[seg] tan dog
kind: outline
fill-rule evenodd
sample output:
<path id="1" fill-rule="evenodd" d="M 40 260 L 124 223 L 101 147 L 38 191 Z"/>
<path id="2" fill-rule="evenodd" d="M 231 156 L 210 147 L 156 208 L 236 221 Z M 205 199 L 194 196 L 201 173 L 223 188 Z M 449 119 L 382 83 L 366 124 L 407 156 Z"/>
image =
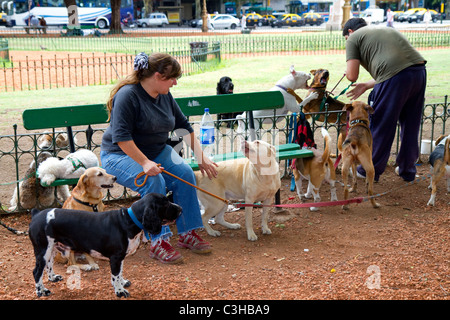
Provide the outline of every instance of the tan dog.
<path id="1" fill-rule="evenodd" d="M 53 145 L 53 138 L 54 140 L 53 134 L 44 134 L 38 138 L 38 145 L 40 149 L 50 149 Z M 69 144 L 69 140 L 67 136 L 67 134 L 63 133 L 56 135 L 55 143 L 58 148 L 64 148 L 68 146 Z M 74 141 L 76 144 L 76 139 L 74 136 Z"/>
<path id="2" fill-rule="evenodd" d="M 447 181 L 447 192 L 450 192 L 450 136 L 445 136 L 441 135 L 436 141 L 436 146 L 435 150 L 431 153 L 429 161 L 432 167 L 431 172 L 432 176 L 431 181 L 429 188 L 432 189 L 431 195 L 429 200 L 427 204 L 429 206 L 435 206 L 435 201 L 437 189 L 437 185 L 442 178 L 445 177 Z"/>
<path id="3" fill-rule="evenodd" d="M 295 159 L 295 166 L 293 171 L 297 193 L 300 199 L 313 197 L 315 202 L 320 202 L 319 189 L 324 179 L 330 184 L 331 196 L 331 201 L 335 201 L 337 200 L 335 183 L 336 177 L 333 163 L 330 158 L 331 149 L 330 146 L 331 139 L 326 129 L 322 127 L 322 134 L 325 140 L 325 147 L 323 152 L 313 148 L 309 149 L 313 152 L 314 156 L 309 158 L 303 158 Z M 302 193 L 302 178 L 308 180 L 308 186 L 306 195 Z M 310 211 L 317 211 L 317 207 L 311 207 Z"/>
<path id="4" fill-rule="evenodd" d="M 275 194 L 281 188 L 281 182 L 278 162 L 276 158 L 276 151 L 273 146 L 263 141 L 256 140 L 252 142 L 243 141 L 241 146 L 246 158 L 225 161 L 220 163 L 218 169 L 218 176 L 214 179 L 210 179 L 198 172 L 195 173 L 198 186 L 220 197 L 230 200 L 243 200 L 249 204 L 261 201 L 265 205 L 269 205 L 273 203 Z M 201 203 L 205 210 L 202 218 L 204 226 L 209 235 L 214 236 L 219 236 L 220 232 L 212 229 L 208 222 L 210 218 L 215 217 L 215 222 L 232 229 L 239 229 L 241 225 L 228 223 L 223 217 L 228 206 L 227 204 L 203 192 L 199 191 L 198 196 Z M 245 217 L 248 241 L 256 241 L 258 238 L 253 229 L 252 222 L 252 207 L 245 207 Z M 263 207 L 262 212 L 262 234 L 272 234 L 268 226 L 269 211 L 269 207 Z"/>
<path id="5" fill-rule="evenodd" d="M 72 191 L 70 197 L 64 202 L 63 209 L 68 209 L 81 210 L 95 212 L 104 212 L 104 205 L 102 201 L 104 196 L 103 189 L 108 188 L 112 188 L 115 181 L 116 181 L 116 177 L 107 173 L 104 169 L 97 167 L 92 167 L 87 169 L 80 178 L 76 186 Z M 68 259 L 68 266 L 75 265 L 81 269 L 87 271 L 94 270 L 98 270 L 99 266 L 95 262 L 93 258 L 88 254 L 84 253 L 88 264 L 83 265 L 77 264 L 74 252 L 70 250 L 70 255 Z M 58 262 L 63 262 L 59 257 Z"/>
<path id="6" fill-rule="evenodd" d="M 366 171 L 366 182 L 369 196 L 373 196 L 373 185 L 375 172 L 372 160 L 372 136 L 370 131 L 368 114 L 373 112 L 373 109 L 367 104 L 359 101 L 355 101 L 351 104 L 346 104 L 344 108 L 349 114 L 349 128 L 346 139 L 341 144 L 342 139 L 338 139 L 338 148 L 342 155 L 342 175 L 344 186 L 344 199 L 348 200 L 348 193 L 356 190 L 356 164 L 359 162 Z M 348 189 L 347 181 L 350 166 L 352 168 L 353 178 L 353 184 L 351 190 Z M 370 200 L 374 208 L 381 206 L 372 198 Z M 342 209 L 348 209 L 348 205 L 344 205 Z"/>

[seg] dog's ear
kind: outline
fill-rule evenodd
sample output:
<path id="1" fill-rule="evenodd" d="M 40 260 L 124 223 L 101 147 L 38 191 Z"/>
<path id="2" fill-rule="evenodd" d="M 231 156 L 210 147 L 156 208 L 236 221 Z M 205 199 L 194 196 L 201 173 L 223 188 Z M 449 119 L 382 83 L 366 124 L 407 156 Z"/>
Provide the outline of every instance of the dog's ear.
<path id="1" fill-rule="evenodd" d="M 88 183 L 89 178 L 88 177 L 86 174 L 87 173 L 83 173 L 79 179 L 78 183 L 77 184 L 78 189 L 80 189 L 81 193 L 84 194 L 85 192 L 85 187 Z"/>
<path id="2" fill-rule="evenodd" d="M 249 153 L 249 146 L 248 141 L 247 141 L 242 138 L 241 139 L 241 150 L 243 154 L 247 157 Z"/>
<path id="3" fill-rule="evenodd" d="M 296 71 L 295 70 L 294 65 L 291 65 L 290 69 L 290 73 L 294 76 L 296 75 Z"/>
<path id="4" fill-rule="evenodd" d="M 365 109 L 366 110 L 368 114 L 372 114 L 374 111 L 372 107 L 370 105 L 366 104 Z"/>
<path id="5" fill-rule="evenodd" d="M 310 72 L 312 75 L 316 75 L 314 74 L 318 71 L 316 70 L 310 70 Z"/>
<path id="6" fill-rule="evenodd" d="M 147 231 L 152 235 L 156 235 L 160 233 L 162 229 L 162 225 L 160 217 L 158 215 L 158 207 L 159 203 L 160 202 L 156 201 L 152 203 L 150 203 L 144 207 L 144 211 L 142 219 L 142 224 Z"/>
<path id="7" fill-rule="evenodd" d="M 343 110 L 350 112 L 353 110 L 353 104 L 351 103 L 349 104 L 345 104 L 343 108 Z"/>

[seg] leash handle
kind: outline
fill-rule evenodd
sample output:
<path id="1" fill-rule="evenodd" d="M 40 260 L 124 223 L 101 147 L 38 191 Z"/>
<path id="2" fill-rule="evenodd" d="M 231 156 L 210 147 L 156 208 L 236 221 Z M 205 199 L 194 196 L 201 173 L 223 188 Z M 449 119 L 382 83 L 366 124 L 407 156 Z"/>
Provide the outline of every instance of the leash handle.
<path id="1" fill-rule="evenodd" d="M 227 204 L 229 203 L 229 201 L 216 195 L 205 190 L 185 180 L 184 180 L 177 176 L 165 170 L 162 170 L 162 172 L 179 180 L 213 197 Z M 140 172 L 136 177 L 134 181 L 135 185 L 135 186 L 140 187 L 144 186 L 146 182 L 148 177 L 145 173 L 146 172 Z M 137 182 L 138 179 L 143 176 L 144 174 L 145 176 L 143 183 L 139 184 Z"/>

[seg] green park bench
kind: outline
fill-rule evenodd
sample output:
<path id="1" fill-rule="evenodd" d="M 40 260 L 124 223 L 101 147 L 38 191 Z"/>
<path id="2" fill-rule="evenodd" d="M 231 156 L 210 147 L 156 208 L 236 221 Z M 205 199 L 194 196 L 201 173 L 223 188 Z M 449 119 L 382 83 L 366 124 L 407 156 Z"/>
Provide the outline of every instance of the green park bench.
<path id="1" fill-rule="evenodd" d="M 87 105 L 41 108 L 31 109 L 24 110 L 22 116 L 24 128 L 28 130 L 53 129 L 58 128 L 66 128 L 69 141 L 69 152 L 75 152 L 75 147 L 72 127 L 88 125 L 86 132 L 87 136 L 88 146 L 92 136 L 93 132 L 91 125 L 100 124 L 104 124 L 108 122 L 108 116 L 105 104 L 93 104 Z M 204 108 L 208 108 L 211 114 L 238 112 L 247 112 L 249 117 L 249 125 L 253 125 L 253 115 L 252 111 L 257 110 L 281 108 L 284 104 L 284 99 L 280 91 L 268 91 L 266 92 L 242 93 L 225 95 L 221 95 L 175 98 L 184 114 L 188 117 L 195 116 L 201 116 L 204 112 Z M 309 157 L 313 155 L 312 151 L 305 149 L 301 149 L 298 144 L 289 143 L 276 146 L 278 159 L 280 160 Z M 233 159 L 240 158 L 244 156 L 241 152 L 233 152 L 229 153 L 216 155 L 214 159 L 217 162 Z M 76 185 L 79 179 L 60 179 L 53 182 L 51 186 L 68 185 Z M 193 170 L 198 170 L 198 165 L 193 159 L 186 159 L 187 163 L 191 166 Z"/>

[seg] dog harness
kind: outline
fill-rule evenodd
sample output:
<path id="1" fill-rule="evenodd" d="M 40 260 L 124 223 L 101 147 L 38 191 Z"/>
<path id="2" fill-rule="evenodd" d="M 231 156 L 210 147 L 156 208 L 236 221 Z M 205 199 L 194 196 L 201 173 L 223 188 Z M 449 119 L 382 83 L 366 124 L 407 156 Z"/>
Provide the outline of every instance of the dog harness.
<path id="1" fill-rule="evenodd" d="M 94 212 L 98 212 L 98 204 L 90 204 L 92 203 L 82 201 L 74 197 L 72 197 L 75 201 L 83 205 L 91 207 Z"/>
<path id="2" fill-rule="evenodd" d="M 69 156 L 69 157 L 65 158 L 70 161 L 71 161 L 72 164 L 74 168 L 73 172 L 74 172 L 79 169 L 82 168 L 87 169 L 83 163 L 78 159 L 75 159 Z"/>
<path id="3" fill-rule="evenodd" d="M 138 219 L 137 219 L 132 210 L 131 207 L 127 209 L 127 212 L 130 217 L 137 227 L 138 227 L 144 231 L 145 237 L 148 239 L 146 240 L 150 240 L 150 239 L 149 235 L 147 231 Z"/>

